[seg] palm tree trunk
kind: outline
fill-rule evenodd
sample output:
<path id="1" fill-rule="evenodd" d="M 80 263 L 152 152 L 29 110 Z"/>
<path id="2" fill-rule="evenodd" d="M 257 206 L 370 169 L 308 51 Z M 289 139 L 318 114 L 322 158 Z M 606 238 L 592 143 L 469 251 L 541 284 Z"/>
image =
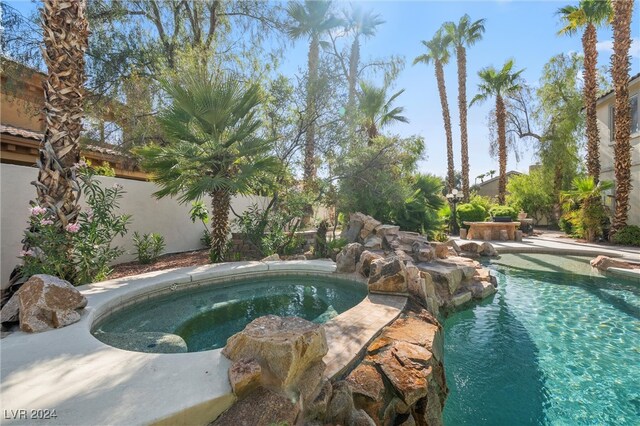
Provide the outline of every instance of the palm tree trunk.
<path id="1" fill-rule="evenodd" d="M 211 241 L 210 258 L 212 262 L 220 262 L 224 260 L 227 250 L 227 238 L 230 229 L 228 217 L 229 213 L 231 197 L 228 191 L 223 190 L 219 190 L 210 194 L 212 198 L 212 211 L 211 234 Z"/>
<path id="2" fill-rule="evenodd" d="M 44 4 L 42 19 L 44 30 L 44 46 L 43 55 L 48 68 L 48 76 L 44 85 L 46 126 L 43 140 L 40 147 L 38 164 L 39 172 L 36 186 L 38 203 L 53 213 L 61 230 L 68 224 L 75 222 L 79 211 L 77 203 L 80 189 L 72 166 L 79 161 L 79 140 L 82 129 L 84 83 L 86 79 L 84 71 L 84 56 L 88 40 L 88 22 L 85 15 L 86 7 L 85 1 L 66 3 L 71 6 L 62 8 L 63 2 L 59 0 L 46 0 Z"/>
<path id="3" fill-rule="evenodd" d="M 587 168 L 588 174 L 594 178 L 594 182 L 598 183 L 600 171 L 599 150 L 599 140 L 596 109 L 597 89 L 596 70 L 598 53 L 596 48 L 597 38 L 597 32 L 595 26 L 589 22 L 586 28 L 582 40 L 584 52 L 584 100 L 586 116 L 587 158 Z"/>
<path id="4" fill-rule="evenodd" d="M 304 188 L 309 190 L 315 177 L 315 116 L 316 112 L 315 103 L 315 92 L 317 81 L 319 54 L 319 39 L 317 35 L 312 35 L 308 56 L 308 71 L 307 94 L 307 113 L 306 111 L 307 127 L 305 137 L 304 168 Z"/>
<path id="5" fill-rule="evenodd" d="M 630 171 L 631 167 L 630 120 L 629 93 L 628 85 L 629 81 L 629 50 L 631 42 L 630 29 L 633 2 L 626 0 L 613 0 L 614 18 L 613 23 L 614 53 L 612 57 L 612 73 L 615 98 L 615 113 L 614 120 L 615 124 L 614 167 L 616 186 L 616 200 L 615 211 L 610 236 L 611 237 L 627 223 L 629 205 L 629 195 L 632 188 Z"/>
<path id="6" fill-rule="evenodd" d="M 446 89 L 444 77 L 443 66 L 440 61 L 435 61 L 435 70 L 441 104 L 443 120 L 445 129 L 447 150 L 447 184 L 449 193 L 455 186 L 455 178 L 453 152 L 453 145 L 451 123 L 449 108 L 446 93 Z"/>
<path id="7" fill-rule="evenodd" d="M 469 189 L 469 167 L 468 144 L 467 119 L 466 81 L 466 49 L 462 46 L 457 46 L 456 49 L 458 72 L 458 84 L 459 90 L 458 97 L 460 126 L 461 148 L 462 189 L 464 202 L 468 202 L 470 196 Z"/>
<path id="8" fill-rule="evenodd" d="M 359 37 L 356 35 L 352 44 L 351 48 L 349 64 L 348 89 L 348 111 L 352 114 L 355 107 L 357 75 L 360 55 Z"/>
<path id="9" fill-rule="evenodd" d="M 506 170 L 507 162 L 506 139 L 506 111 L 504 102 L 502 97 L 499 94 L 496 98 L 496 116 L 498 131 L 499 162 L 498 200 L 501 205 L 505 204 L 506 186 Z"/>
<path id="10" fill-rule="evenodd" d="M 88 42 L 88 22 L 86 16 L 86 2 L 82 0 L 66 3 L 59 0 L 44 0 L 42 15 L 44 49 L 43 54 L 48 70 L 47 80 L 44 84 L 45 104 L 44 110 L 46 121 L 45 133 L 40 145 L 37 163 L 39 169 L 38 178 L 35 182 L 38 204 L 50 212 L 57 227 L 63 233 L 65 225 L 76 222 L 79 211 L 78 201 L 80 190 L 73 165 L 79 162 L 79 139 L 82 128 L 83 106 L 83 86 L 86 79 L 84 69 L 84 55 Z M 12 271 L 9 284 L 0 294 L 0 307 L 4 305 L 29 277 L 22 276 L 19 265 Z M 30 249 L 25 243 L 24 250 Z"/>

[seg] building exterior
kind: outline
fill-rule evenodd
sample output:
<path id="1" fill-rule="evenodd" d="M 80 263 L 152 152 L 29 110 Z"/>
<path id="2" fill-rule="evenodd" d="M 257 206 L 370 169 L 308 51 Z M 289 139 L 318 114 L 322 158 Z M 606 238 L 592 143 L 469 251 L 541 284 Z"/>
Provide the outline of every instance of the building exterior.
<path id="1" fill-rule="evenodd" d="M 492 198 L 498 198 L 498 193 L 499 175 L 497 175 L 490 179 L 485 180 L 480 183 L 474 184 L 471 189 L 477 192 L 478 195 Z M 507 184 L 512 176 L 522 175 L 522 173 L 515 171 L 508 171 L 506 174 Z"/>
<path id="2" fill-rule="evenodd" d="M 629 91 L 631 111 L 631 180 L 632 188 L 629 201 L 628 225 L 640 225 L 640 111 L 639 107 L 640 97 L 640 73 L 630 78 Z M 597 102 L 597 115 L 600 140 L 599 151 L 601 167 L 600 180 L 606 180 L 615 182 L 614 161 L 614 129 L 613 122 L 615 93 L 610 91 L 599 98 Z M 605 203 L 613 213 L 615 206 L 615 189 L 605 196 Z"/>
<path id="3" fill-rule="evenodd" d="M 46 78 L 45 74 L 3 58 L 3 64 L 0 88 L 1 99 L 0 106 L 0 159 L 2 163 L 13 164 L 25 166 L 35 166 L 38 155 L 38 149 L 43 136 L 45 121 L 43 112 L 44 102 L 43 82 Z M 93 137 L 85 137 L 81 146 L 81 155 L 95 165 L 101 165 L 105 162 L 114 169 L 117 177 L 141 180 L 146 180 L 148 176 L 137 168 L 132 158 L 117 151 L 104 137 L 104 124 L 115 126 L 108 120 L 88 119 L 86 128 L 93 126 L 87 134 Z M 11 68 L 12 72 L 6 72 L 7 66 Z M 99 127 L 97 132 L 95 128 L 97 123 Z"/>

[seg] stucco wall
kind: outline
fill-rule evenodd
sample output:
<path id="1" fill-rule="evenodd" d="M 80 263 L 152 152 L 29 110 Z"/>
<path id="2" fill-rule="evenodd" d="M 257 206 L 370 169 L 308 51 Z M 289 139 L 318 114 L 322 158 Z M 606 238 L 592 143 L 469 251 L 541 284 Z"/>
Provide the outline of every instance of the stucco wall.
<path id="1" fill-rule="evenodd" d="M 133 232 L 146 233 L 155 232 L 164 235 L 166 244 L 165 253 L 185 251 L 202 247 L 200 239 L 204 230 L 201 223 L 192 223 L 189 217 L 190 205 L 180 205 L 175 199 L 167 198 L 157 200 L 151 194 L 158 189 L 154 183 L 107 177 L 97 178 L 107 187 L 119 182 L 124 188 L 126 193 L 120 203 L 119 212 L 133 215 L 127 236 L 118 239 L 113 243 L 125 248 L 132 253 L 134 249 L 131 239 Z M 10 272 L 19 260 L 17 256 L 22 247 L 21 241 L 28 219 L 29 200 L 35 198 L 35 188 L 29 183 L 37 178 L 37 168 L 26 167 L 0 163 L 0 184 L 1 190 L 0 205 L 1 267 L 0 276 L 2 287 L 6 286 Z M 269 200 L 265 197 L 251 197 L 237 196 L 232 201 L 232 207 L 239 214 L 252 204 L 264 205 Z M 133 260 L 135 256 L 129 253 L 120 258 L 119 261 Z M 208 207 L 211 200 L 207 197 L 204 201 Z"/>
<path id="2" fill-rule="evenodd" d="M 615 99 L 613 95 L 609 95 L 598 102 L 597 109 L 598 126 L 600 139 L 599 152 L 601 168 L 600 180 L 607 180 L 615 182 L 614 165 L 614 144 L 610 137 L 609 118 L 609 107 L 614 104 Z M 630 206 L 627 223 L 640 226 L 640 132 L 636 132 L 631 135 L 631 144 L 632 148 L 631 159 L 631 183 L 633 188 L 630 195 L 629 204 Z M 636 95 L 640 95 L 640 79 L 636 79 L 630 87 L 630 96 Z M 606 202 L 610 208 L 614 209 L 613 200 L 613 192 L 606 198 Z"/>

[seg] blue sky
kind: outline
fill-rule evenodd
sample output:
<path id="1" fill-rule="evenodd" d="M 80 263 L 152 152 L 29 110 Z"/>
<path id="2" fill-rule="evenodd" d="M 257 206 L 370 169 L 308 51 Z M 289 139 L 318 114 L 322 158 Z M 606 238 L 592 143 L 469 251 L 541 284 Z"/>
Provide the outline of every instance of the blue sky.
<path id="1" fill-rule="evenodd" d="M 468 1 L 358 1 L 363 7 L 372 9 L 386 21 L 379 29 L 377 36 L 362 42 L 362 60 L 396 55 L 405 57 L 406 66 L 395 83 L 395 89 L 405 88 L 405 93 L 397 99 L 397 104 L 405 107 L 405 114 L 410 120 L 409 124 L 400 124 L 390 128 L 390 132 L 405 135 L 419 134 L 426 140 L 426 159 L 419 164 L 420 171 L 444 176 L 446 172 L 446 158 L 445 135 L 433 67 L 422 64 L 411 66 L 413 59 L 424 52 L 421 40 L 429 40 L 444 21 L 456 21 L 467 12 L 473 20 L 486 18 L 484 38 L 467 51 L 467 70 L 468 74 L 467 93 L 469 101 L 475 94 L 478 81 L 477 71 L 488 65 L 499 67 L 509 58 L 514 58 L 517 69 L 525 68 L 523 75 L 530 84 L 537 84 L 544 64 L 557 53 L 582 52 L 580 34 L 570 37 L 555 35 L 562 25 L 555 11 L 568 4 L 577 4 L 577 1 L 526 1 L 510 0 Z M 497 161 L 489 157 L 489 144 L 486 117 L 492 106 L 492 100 L 470 109 L 468 117 L 471 183 L 478 174 L 498 168 Z M 458 128 L 457 77 L 455 57 L 444 70 L 454 135 L 455 168 L 460 169 L 460 145 Z M 306 67 L 308 43 L 300 40 L 288 49 L 280 71 L 287 75 L 292 75 Z M 632 74 L 640 73 L 640 4 L 635 0 L 632 25 Z M 609 29 L 601 29 L 598 34 L 599 46 L 599 66 L 610 62 L 612 33 Z M 526 172 L 529 165 L 535 162 L 532 150 L 527 150 L 517 164 L 512 154 L 508 160 L 508 168 Z M 24 13 L 34 10 L 38 5 L 28 1 L 10 1 L 12 5 Z M 350 1 L 335 1 L 336 8 L 348 8 Z"/>

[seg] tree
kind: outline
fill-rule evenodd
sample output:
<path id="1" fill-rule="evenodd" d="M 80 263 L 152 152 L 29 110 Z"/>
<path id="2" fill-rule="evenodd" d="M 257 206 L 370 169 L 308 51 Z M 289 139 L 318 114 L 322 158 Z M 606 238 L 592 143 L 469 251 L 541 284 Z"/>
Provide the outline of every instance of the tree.
<path id="1" fill-rule="evenodd" d="M 607 215 L 601 201 L 603 192 L 612 188 L 613 184 L 609 181 L 604 181 L 596 183 L 592 176 L 574 178 L 571 190 L 562 193 L 562 198 L 564 202 L 565 217 L 571 224 L 576 233 L 590 242 L 592 242 L 603 233 L 603 223 L 606 219 Z"/>
<path id="2" fill-rule="evenodd" d="M 318 74 L 319 52 L 321 36 L 329 30 L 338 26 L 342 22 L 330 13 L 331 1 L 317 1 L 305 0 L 304 4 L 297 2 L 290 3 L 287 9 L 291 21 L 287 31 L 292 40 L 309 37 L 310 41 L 308 55 L 307 98 L 306 113 L 307 127 L 305 137 L 304 172 L 304 183 L 305 189 L 309 189 L 316 176 L 315 153 L 315 127 L 314 123 L 316 119 L 315 96 Z"/>
<path id="3" fill-rule="evenodd" d="M 614 15 L 613 24 L 613 35 L 612 76 L 615 96 L 614 115 L 614 163 L 615 185 L 615 212 L 611 229 L 610 238 L 614 236 L 617 231 L 625 226 L 627 222 L 629 205 L 629 196 L 632 188 L 631 181 L 631 156 L 630 129 L 631 125 L 630 116 L 629 91 L 628 87 L 630 62 L 629 51 L 631 41 L 630 30 L 633 2 L 624 0 L 613 0 Z"/>
<path id="4" fill-rule="evenodd" d="M 449 45 L 449 38 L 441 28 L 436 33 L 432 39 L 428 41 L 421 41 L 423 45 L 427 48 L 427 53 L 419 56 L 414 59 L 413 64 L 422 63 L 427 64 L 433 63 L 435 68 L 435 72 L 441 104 L 446 137 L 447 151 L 447 164 L 448 168 L 447 177 L 447 188 L 449 192 L 454 188 L 455 182 L 454 169 L 453 146 L 451 122 L 445 84 L 443 66 L 447 64 L 450 58 Z"/>
<path id="5" fill-rule="evenodd" d="M 597 123 L 596 104 L 598 88 L 597 77 L 597 28 L 612 21 L 612 8 L 609 0 L 581 0 L 578 6 L 567 6 L 559 9 L 559 13 L 565 26 L 559 32 L 559 34 L 573 35 L 580 29 L 584 28 L 582 39 L 584 55 L 584 69 L 583 74 L 584 84 L 583 93 L 586 116 L 587 156 L 587 172 L 597 183 L 600 173 L 599 150 L 599 139 Z"/>
<path id="6" fill-rule="evenodd" d="M 360 57 L 360 36 L 371 37 L 375 35 L 378 26 L 385 22 L 378 14 L 374 14 L 371 10 L 365 10 L 359 5 L 352 5 L 351 13 L 347 15 L 346 20 L 348 27 L 353 34 L 353 38 L 349 58 L 348 81 L 348 97 L 347 110 L 352 111 L 355 105 L 356 97 L 356 89 L 359 71 Z"/>
<path id="7" fill-rule="evenodd" d="M 403 89 L 395 93 L 387 100 L 386 97 L 386 87 L 376 87 L 369 83 L 362 81 L 360 85 L 361 90 L 359 102 L 359 111 L 363 118 L 363 123 L 368 139 L 368 144 L 372 145 L 374 140 L 379 134 L 379 130 L 394 122 L 399 122 L 408 123 L 408 119 L 401 115 L 404 111 L 404 107 L 393 107 L 392 102 L 405 91 Z"/>
<path id="8" fill-rule="evenodd" d="M 504 98 L 508 94 L 516 92 L 519 88 L 518 82 L 518 78 L 524 70 L 512 72 L 514 61 L 509 59 L 499 71 L 492 67 L 488 67 L 483 69 L 478 72 L 481 82 L 478 86 L 479 92 L 471 101 L 470 106 L 477 102 L 482 102 L 493 96 L 496 100 L 496 119 L 498 130 L 499 164 L 499 172 L 498 199 L 500 204 L 504 204 L 505 200 L 506 186 L 506 172 L 507 162 L 506 139 L 506 112 Z"/>
<path id="9" fill-rule="evenodd" d="M 225 255 L 229 230 L 228 217 L 231 197 L 237 193 L 248 194 L 261 176 L 275 169 L 280 164 L 266 153 L 271 149 L 270 142 L 255 135 L 262 124 L 256 117 L 260 99 L 258 85 L 252 85 L 245 89 L 240 82 L 229 77 L 209 76 L 193 74 L 172 82 L 166 82 L 162 85 L 172 101 L 171 106 L 159 116 L 159 120 L 169 140 L 166 146 L 151 144 L 137 150 L 142 160 L 142 167 L 152 173 L 153 178 L 162 188 L 153 194 L 159 198 L 179 195 L 179 201 L 184 203 L 199 199 L 208 194 L 212 199 L 211 244 L 210 258 L 214 262 L 222 261 Z"/>
<path id="10" fill-rule="evenodd" d="M 80 210 L 78 203 L 80 188 L 76 175 L 76 167 L 79 162 L 79 140 L 82 129 L 84 85 L 85 80 L 84 55 L 87 47 L 88 27 L 86 16 L 86 1 L 64 3 L 58 0 L 46 0 L 43 5 L 42 14 L 42 22 L 44 37 L 43 57 L 48 69 L 46 81 L 44 85 L 45 103 L 44 109 L 45 119 L 45 132 L 39 148 L 38 175 L 35 185 L 37 195 L 36 202 L 53 220 L 53 225 L 60 234 L 65 234 L 65 227 L 76 223 Z M 2 294 L 3 305 L 28 277 L 23 276 L 17 267 L 13 272 L 10 285 Z M 30 249 L 25 246 L 25 251 Z"/>
<path id="11" fill-rule="evenodd" d="M 458 101 L 460 124 L 461 150 L 462 184 L 463 197 L 465 203 L 469 201 L 469 164 L 468 145 L 466 81 L 467 77 L 466 68 L 466 48 L 471 46 L 481 39 L 485 30 L 484 26 L 485 18 L 472 22 L 470 16 L 465 14 L 457 24 L 453 22 L 446 22 L 443 27 L 447 34 L 456 51 L 458 74 Z"/>
<path id="12" fill-rule="evenodd" d="M 531 218 L 535 219 L 536 224 L 545 217 L 549 221 L 552 216 L 555 201 L 552 195 L 552 190 L 550 182 L 546 174 L 542 169 L 536 168 L 528 174 L 517 175 L 510 178 L 507 187 L 509 194 L 507 197 L 508 204 L 518 209 L 525 211 Z"/>

